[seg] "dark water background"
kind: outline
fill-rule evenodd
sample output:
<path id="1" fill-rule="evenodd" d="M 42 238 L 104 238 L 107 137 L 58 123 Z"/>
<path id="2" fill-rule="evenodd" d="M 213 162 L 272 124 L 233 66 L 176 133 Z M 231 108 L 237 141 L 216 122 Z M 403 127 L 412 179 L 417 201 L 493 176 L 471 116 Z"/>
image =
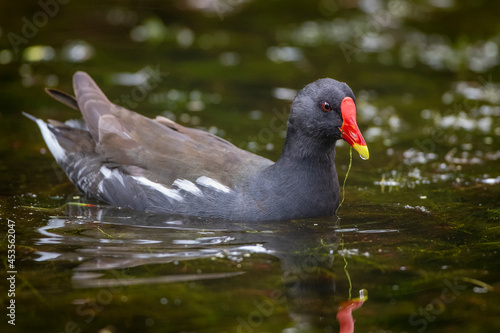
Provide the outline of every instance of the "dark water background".
<path id="1" fill-rule="evenodd" d="M 0 205 L 4 272 L 15 270 L 15 296 L 9 296 L 10 281 L 0 282 L 0 296 L 4 310 L 15 299 L 15 327 L 4 314 L 0 326 L 6 332 L 338 332 L 337 312 L 341 303 L 365 289 L 369 299 L 354 313 L 356 332 L 500 332 L 500 149 L 500 26 L 498 1 L 423 0 L 256 1 L 244 0 L 128 1 L 49 1 L 3 1 L 0 5 Z M 71 92 L 71 75 L 78 70 L 88 71 L 112 101 L 151 117 L 162 114 L 188 126 L 202 128 L 223 137 L 241 147 L 273 159 L 279 157 L 290 99 L 298 88 L 323 76 L 347 82 L 357 96 L 358 122 L 370 149 L 370 161 L 355 156 L 345 191 L 345 201 L 337 218 L 263 223 L 239 223 L 131 213 L 105 207 L 58 206 L 84 201 L 54 162 L 34 124 L 20 115 L 23 110 L 41 118 L 70 119 L 79 115 L 48 97 L 42 89 L 47 86 Z M 337 147 L 339 178 L 344 178 L 350 158 L 346 144 Z M 9 232 L 15 233 L 16 261 L 8 260 Z"/>

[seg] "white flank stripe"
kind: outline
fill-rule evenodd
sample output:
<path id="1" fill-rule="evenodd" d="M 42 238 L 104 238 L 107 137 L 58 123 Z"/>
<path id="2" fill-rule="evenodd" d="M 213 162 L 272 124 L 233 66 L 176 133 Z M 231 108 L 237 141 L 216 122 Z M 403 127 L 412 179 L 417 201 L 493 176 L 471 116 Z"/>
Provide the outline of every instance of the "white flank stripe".
<path id="1" fill-rule="evenodd" d="M 110 178 L 112 175 L 112 171 L 108 168 L 106 166 L 102 166 L 99 171 L 100 171 L 101 174 L 106 178 Z"/>
<path id="2" fill-rule="evenodd" d="M 177 186 L 178 188 L 190 193 L 199 197 L 203 196 L 203 194 L 201 190 L 192 182 L 188 180 L 184 179 L 178 179 L 174 181 L 172 185 Z"/>
<path id="3" fill-rule="evenodd" d="M 118 169 L 115 169 L 111 170 L 105 166 L 103 165 L 99 170 L 102 175 L 107 179 L 114 178 L 120 182 L 124 187 L 125 185 L 124 180 L 122 175 Z"/>
<path id="4" fill-rule="evenodd" d="M 104 193 L 104 183 L 103 185 L 104 180 L 101 180 L 99 184 L 98 183 L 98 188 L 101 193 Z"/>
<path id="5" fill-rule="evenodd" d="M 64 161 L 66 157 L 66 154 L 64 150 L 58 142 L 56 137 L 53 132 L 48 129 L 48 124 L 41 119 L 37 119 L 36 122 L 40 129 L 43 137 L 48 147 L 55 159 L 59 162 Z"/>
<path id="6" fill-rule="evenodd" d="M 219 192 L 228 193 L 232 192 L 230 191 L 232 190 L 228 187 L 211 178 L 204 176 L 200 176 L 196 181 L 197 184 L 212 188 L 213 189 Z"/>
<path id="7" fill-rule="evenodd" d="M 125 188 L 125 182 L 123 177 L 121 173 L 118 169 L 114 169 L 116 170 L 113 170 L 113 175 Z"/>
<path id="8" fill-rule="evenodd" d="M 166 196 L 178 201 L 183 201 L 183 197 L 178 194 L 178 190 L 175 190 L 169 189 L 160 184 L 153 182 L 146 178 L 133 176 L 132 178 L 136 180 L 140 183 L 153 189 L 158 191 Z"/>

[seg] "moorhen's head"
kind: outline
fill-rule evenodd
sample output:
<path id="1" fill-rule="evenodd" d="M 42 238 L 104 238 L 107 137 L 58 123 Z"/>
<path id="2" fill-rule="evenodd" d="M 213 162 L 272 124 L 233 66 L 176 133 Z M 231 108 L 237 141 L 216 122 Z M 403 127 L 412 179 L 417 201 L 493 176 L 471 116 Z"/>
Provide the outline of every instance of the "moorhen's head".
<path id="1" fill-rule="evenodd" d="M 356 123 L 356 108 L 354 98 L 354 94 L 347 84 L 328 78 L 324 78 L 309 84 L 300 91 L 295 98 L 292 104 L 289 118 L 288 127 L 294 131 L 301 133 L 302 137 L 308 137 L 321 144 L 334 145 L 337 140 L 342 138 L 352 146 L 359 154 L 362 159 L 369 159 L 369 152 L 364 139 Z"/>

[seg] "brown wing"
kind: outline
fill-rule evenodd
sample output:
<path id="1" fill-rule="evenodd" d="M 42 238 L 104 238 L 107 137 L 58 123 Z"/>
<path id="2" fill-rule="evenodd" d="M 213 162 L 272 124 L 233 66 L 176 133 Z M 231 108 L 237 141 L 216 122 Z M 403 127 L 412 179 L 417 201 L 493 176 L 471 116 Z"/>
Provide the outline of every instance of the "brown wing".
<path id="1" fill-rule="evenodd" d="M 87 73 L 77 72 L 74 76 L 73 81 L 77 102 L 91 135 L 96 142 L 96 150 L 110 163 L 121 168 L 132 175 L 144 176 L 153 181 L 165 184 L 169 186 L 177 179 L 184 179 L 193 180 L 202 176 L 210 177 L 230 187 L 246 176 L 254 173 L 261 168 L 272 164 L 272 161 L 240 149 L 225 140 L 206 132 L 182 126 L 164 117 L 158 117 L 154 120 L 113 104 L 106 97 Z"/>

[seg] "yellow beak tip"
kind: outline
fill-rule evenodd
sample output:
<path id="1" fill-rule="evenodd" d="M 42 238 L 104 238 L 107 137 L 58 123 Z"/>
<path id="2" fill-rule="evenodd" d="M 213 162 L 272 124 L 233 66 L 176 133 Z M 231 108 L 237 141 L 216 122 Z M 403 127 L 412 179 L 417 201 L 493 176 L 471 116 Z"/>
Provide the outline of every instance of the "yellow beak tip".
<path id="1" fill-rule="evenodd" d="M 360 157 L 364 160 L 368 160 L 369 158 L 369 151 L 367 146 L 365 145 L 360 145 L 355 143 L 354 145 L 353 143 L 353 148 L 359 153 Z"/>

